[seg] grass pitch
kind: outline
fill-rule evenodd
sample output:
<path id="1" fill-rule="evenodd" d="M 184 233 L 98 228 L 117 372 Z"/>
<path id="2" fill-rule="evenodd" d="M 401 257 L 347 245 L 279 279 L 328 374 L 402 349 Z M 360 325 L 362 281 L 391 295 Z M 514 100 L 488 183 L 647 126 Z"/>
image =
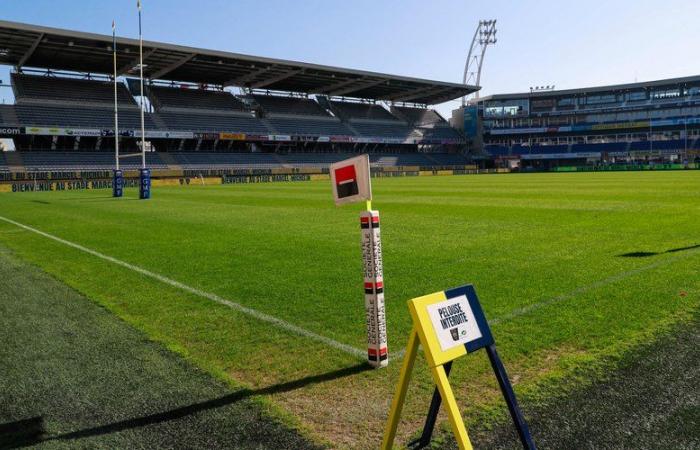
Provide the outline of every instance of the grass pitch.
<path id="1" fill-rule="evenodd" d="M 44 449 L 219 448 L 259 450 L 262 442 L 277 449 L 314 450 L 320 448 L 308 444 L 302 437 L 273 420 L 250 397 L 256 393 L 245 389 L 232 389 L 182 360 L 93 302 L 31 265 L 16 258 L 0 244 L 0 368 L 0 449 L 36 446 Z"/>
<path id="2" fill-rule="evenodd" d="M 390 357 L 404 347 L 411 325 L 405 301 L 409 298 L 473 282 L 518 395 L 533 401 L 591 382 L 626 351 L 687 319 L 700 303 L 700 172 L 681 172 L 554 174 L 430 177 L 374 180 L 375 207 L 381 211 Z M 155 189 L 151 201 L 138 201 L 134 190 L 126 190 L 127 199 L 111 199 L 107 191 L 0 194 L 0 215 L 202 291 L 219 296 L 359 350 L 366 349 L 358 218 L 359 206 L 333 207 L 328 182 L 295 183 Z M 377 447 L 401 364 L 394 358 L 388 370 L 363 370 L 362 359 L 251 316 L 0 220 L 0 241 L 21 256 L 103 305 L 149 335 L 230 384 L 259 390 L 270 412 L 318 440 L 339 447 Z M 490 420 L 504 413 L 485 355 L 475 354 L 456 361 L 451 380 L 468 421 Z M 432 389 L 427 372 L 419 363 L 399 436 L 403 441 L 421 426 Z"/>

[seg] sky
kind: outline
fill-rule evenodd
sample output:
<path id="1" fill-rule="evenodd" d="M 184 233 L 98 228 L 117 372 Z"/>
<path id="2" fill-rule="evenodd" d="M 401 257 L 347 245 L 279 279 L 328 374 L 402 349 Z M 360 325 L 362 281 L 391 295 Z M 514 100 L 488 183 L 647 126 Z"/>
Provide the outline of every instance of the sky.
<path id="1" fill-rule="evenodd" d="M 560 89 L 642 81 L 700 74 L 700 60 L 698 56 L 700 5 L 699 0 L 560 0 L 556 1 L 534 0 L 296 0 L 142 0 L 144 39 L 191 46 L 461 83 L 467 51 L 479 19 L 497 19 L 497 43 L 487 51 L 481 81 L 482 95 L 528 91 L 530 86 L 553 85 Z M 7 20 L 111 35 L 111 20 L 116 18 L 118 35 L 136 38 L 138 31 L 136 0 L 3 0 L 1 18 Z M 460 104 L 458 100 L 437 107 L 446 116 Z M 12 102 L 11 89 L 4 87 L 0 93 L 4 101 Z M 9 83 L 8 67 L 2 67 L 0 78 Z"/>

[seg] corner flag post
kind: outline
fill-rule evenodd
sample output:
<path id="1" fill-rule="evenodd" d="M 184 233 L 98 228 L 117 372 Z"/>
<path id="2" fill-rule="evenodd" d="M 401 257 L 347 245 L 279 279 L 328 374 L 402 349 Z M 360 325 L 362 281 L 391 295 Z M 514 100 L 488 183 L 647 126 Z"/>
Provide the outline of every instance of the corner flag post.
<path id="1" fill-rule="evenodd" d="M 145 94 L 144 89 L 143 62 L 143 46 L 141 10 L 142 12 L 141 0 L 137 0 L 138 15 L 139 21 L 139 44 L 140 90 L 141 136 L 141 140 L 142 166 L 140 172 L 140 180 L 139 199 L 146 199 L 150 198 L 151 185 L 150 170 L 146 169 L 145 138 L 145 123 L 144 98 Z"/>
<path id="2" fill-rule="evenodd" d="M 113 44 L 112 48 L 113 52 L 114 80 L 114 116 L 115 156 L 115 169 L 113 173 L 112 187 L 113 189 L 113 197 L 122 197 L 123 191 L 123 173 L 120 169 L 119 162 L 119 137 L 118 114 L 118 96 L 117 73 L 117 58 L 116 35 L 116 23 L 114 19 L 112 23 L 113 39 Z"/>
<path id="3" fill-rule="evenodd" d="M 362 155 L 335 163 L 330 166 L 330 172 L 333 190 L 335 205 L 366 201 L 366 210 L 360 213 L 361 239 L 363 262 L 363 281 L 367 330 L 368 360 L 369 364 L 376 368 L 388 366 L 387 333 L 384 294 L 382 251 L 380 235 L 379 211 L 372 210 L 371 199 L 371 189 L 369 159 L 368 155 Z"/>

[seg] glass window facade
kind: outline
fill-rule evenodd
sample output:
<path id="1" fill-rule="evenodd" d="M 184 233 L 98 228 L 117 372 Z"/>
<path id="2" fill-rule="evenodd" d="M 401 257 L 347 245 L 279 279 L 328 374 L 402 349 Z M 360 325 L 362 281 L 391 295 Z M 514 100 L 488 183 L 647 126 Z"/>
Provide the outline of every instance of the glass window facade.
<path id="1" fill-rule="evenodd" d="M 484 117 L 492 118 L 501 117 L 515 117 L 529 114 L 529 100 L 525 99 L 518 99 L 520 100 L 498 101 L 489 101 L 484 104 Z"/>

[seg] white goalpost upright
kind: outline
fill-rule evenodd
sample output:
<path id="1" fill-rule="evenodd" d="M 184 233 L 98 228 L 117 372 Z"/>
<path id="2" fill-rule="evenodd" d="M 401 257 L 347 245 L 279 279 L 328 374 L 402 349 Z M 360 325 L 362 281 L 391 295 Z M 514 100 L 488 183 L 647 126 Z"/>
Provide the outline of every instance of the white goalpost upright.
<path id="1" fill-rule="evenodd" d="M 113 173 L 112 185 L 113 197 L 122 197 L 123 193 L 123 173 L 120 169 L 119 139 L 118 104 L 117 58 L 116 35 L 116 22 L 114 19 L 112 23 L 113 40 L 112 51 L 113 49 L 114 89 L 114 127 L 115 149 L 115 169 Z"/>
<path id="2" fill-rule="evenodd" d="M 145 121 L 144 98 L 145 94 L 144 90 L 143 59 L 143 44 L 141 10 L 142 12 L 141 0 L 137 0 L 138 17 L 139 27 L 139 52 L 140 86 L 141 142 L 141 157 L 142 161 L 140 173 L 139 199 L 149 199 L 151 194 L 151 175 L 150 171 L 146 166 L 145 125 Z"/>

